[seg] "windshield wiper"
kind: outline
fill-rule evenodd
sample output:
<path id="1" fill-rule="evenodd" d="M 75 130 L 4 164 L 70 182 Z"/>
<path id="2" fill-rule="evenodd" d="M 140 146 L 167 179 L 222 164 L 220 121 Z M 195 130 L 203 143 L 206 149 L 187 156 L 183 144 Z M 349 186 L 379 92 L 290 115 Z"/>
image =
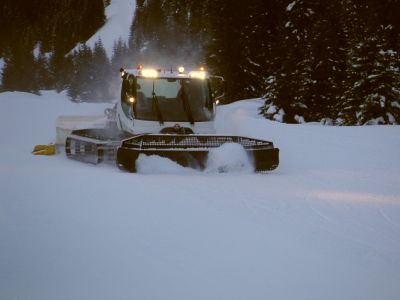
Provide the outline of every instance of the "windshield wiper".
<path id="1" fill-rule="evenodd" d="M 155 92 L 154 85 L 154 79 L 153 81 L 153 86 L 152 97 L 153 105 L 155 106 L 158 120 L 159 120 L 160 125 L 163 125 L 164 123 L 163 117 L 160 109 L 157 97 Z"/>
<path id="2" fill-rule="evenodd" d="M 184 110 L 186 113 L 188 119 L 191 125 L 194 125 L 194 120 L 193 115 L 191 111 L 191 109 L 188 98 L 183 85 L 182 84 L 180 98 L 182 99 Z"/>

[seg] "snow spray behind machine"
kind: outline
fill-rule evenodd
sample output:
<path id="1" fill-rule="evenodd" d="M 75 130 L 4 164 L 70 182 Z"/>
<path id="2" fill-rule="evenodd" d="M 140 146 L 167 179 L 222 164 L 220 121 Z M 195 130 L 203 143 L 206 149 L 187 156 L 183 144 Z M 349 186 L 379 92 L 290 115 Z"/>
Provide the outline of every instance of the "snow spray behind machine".
<path id="1" fill-rule="evenodd" d="M 121 96 L 114 108 L 106 110 L 107 120 L 102 128 L 89 126 L 78 130 L 70 130 L 74 127 L 73 117 L 64 124 L 70 121 L 68 126 L 64 126 L 58 122 L 57 131 L 57 140 L 65 143 L 66 154 L 69 158 L 95 164 L 107 160 L 116 160 L 117 166 L 121 168 L 132 172 L 136 172 L 136 161 L 141 154 L 148 155 L 156 155 L 168 158 L 182 165 L 201 169 L 205 169 L 208 153 L 212 149 L 217 148 L 226 143 L 239 143 L 252 158 L 255 171 L 266 171 L 275 169 L 279 163 L 279 149 L 275 148 L 272 142 L 238 136 L 225 136 L 215 135 L 214 122 L 216 111 L 216 106 L 223 95 L 223 78 L 218 76 L 211 76 L 203 68 L 185 73 L 184 67 L 179 67 L 177 71 L 156 69 L 147 69 L 139 66 L 135 69 L 120 69 L 122 81 L 121 86 Z"/>

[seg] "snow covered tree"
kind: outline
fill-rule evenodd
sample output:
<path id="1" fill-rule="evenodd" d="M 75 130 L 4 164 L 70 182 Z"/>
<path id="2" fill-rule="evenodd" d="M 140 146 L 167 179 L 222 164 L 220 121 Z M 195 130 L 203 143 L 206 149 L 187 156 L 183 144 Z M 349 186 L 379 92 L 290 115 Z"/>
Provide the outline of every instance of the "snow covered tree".
<path id="1" fill-rule="evenodd" d="M 248 2 L 245 14 L 247 19 L 243 21 L 243 25 L 241 29 L 242 49 L 242 53 L 245 58 L 242 67 L 242 76 L 247 78 L 245 87 L 246 97 L 258 97 L 264 94 L 267 87 L 267 80 L 269 75 L 274 71 L 275 67 L 276 57 L 281 54 L 276 51 L 278 29 L 283 21 L 285 8 L 283 1 L 277 0 L 269 1 L 255 0 Z"/>
<path id="2" fill-rule="evenodd" d="M 311 76 L 312 68 L 311 46 L 313 25 L 316 21 L 315 6 L 314 1 L 306 0 L 297 0 L 289 3 L 286 7 L 287 17 L 284 25 L 280 30 L 280 35 L 281 43 L 279 47 L 281 54 L 275 59 L 279 60 L 278 66 L 268 79 L 268 84 L 267 91 L 265 95 L 265 103 L 260 112 L 267 118 L 288 123 L 296 123 L 311 119 L 310 109 L 307 105 L 307 98 L 310 84 L 314 81 Z"/>
<path id="3" fill-rule="evenodd" d="M 317 18 L 312 27 L 310 34 L 310 52 L 307 54 L 309 58 L 306 65 L 309 70 L 309 78 L 304 84 L 305 93 L 304 98 L 304 103 L 308 109 L 307 117 L 308 121 L 312 121 L 332 123 L 337 118 L 338 110 L 337 104 L 341 101 L 344 90 L 344 84 L 346 77 L 346 60 L 347 44 L 346 33 L 344 29 L 344 24 L 345 20 L 340 1 L 319 2 L 314 8 Z"/>
<path id="4" fill-rule="evenodd" d="M 350 52 L 348 76 L 349 87 L 345 94 L 346 99 L 343 103 L 343 109 L 341 115 L 345 124 L 351 125 L 356 124 L 360 125 L 367 124 L 400 124 L 400 59 L 399 54 L 395 51 L 386 47 L 385 38 L 385 31 L 390 28 L 381 28 L 376 33 L 361 40 Z"/>
<path id="5" fill-rule="evenodd" d="M 399 72 L 400 68 L 399 55 L 395 48 L 399 33 L 399 28 L 392 25 L 393 19 L 381 18 L 391 1 L 387 3 L 371 0 L 364 2 L 354 2 L 347 0 L 347 26 L 349 45 L 347 64 L 346 92 L 344 94 L 344 99 L 341 103 L 341 108 L 339 116 L 343 123 L 349 125 L 378 124 L 395 124 L 400 122 L 399 116 L 400 82 Z"/>

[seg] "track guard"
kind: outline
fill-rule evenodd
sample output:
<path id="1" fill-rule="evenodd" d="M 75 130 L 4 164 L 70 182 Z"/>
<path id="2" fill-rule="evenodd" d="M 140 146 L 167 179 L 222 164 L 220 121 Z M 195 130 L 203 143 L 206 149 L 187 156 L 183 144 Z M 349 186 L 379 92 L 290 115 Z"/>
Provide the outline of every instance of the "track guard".
<path id="1" fill-rule="evenodd" d="M 279 149 L 274 147 L 272 142 L 237 136 L 194 135 L 190 134 L 186 135 L 166 134 L 148 134 L 144 135 L 140 135 L 124 140 L 117 151 L 117 164 L 119 168 L 132 172 L 136 172 L 136 161 L 140 154 L 151 155 L 156 155 L 168 158 L 183 166 L 205 169 L 209 150 L 213 148 L 217 148 L 225 143 L 239 143 L 253 157 L 254 163 L 255 171 L 260 172 L 268 171 L 276 169 L 279 164 Z"/>
<path id="2" fill-rule="evenodd" d="M 129 149 L 123 147 L 119 147 L 117 151 L 117 165 L 121 170 L 125 170 L 133 173 L 136 172 L 136 161 L 140 153 L 137 151 L 133 151 Z"/>

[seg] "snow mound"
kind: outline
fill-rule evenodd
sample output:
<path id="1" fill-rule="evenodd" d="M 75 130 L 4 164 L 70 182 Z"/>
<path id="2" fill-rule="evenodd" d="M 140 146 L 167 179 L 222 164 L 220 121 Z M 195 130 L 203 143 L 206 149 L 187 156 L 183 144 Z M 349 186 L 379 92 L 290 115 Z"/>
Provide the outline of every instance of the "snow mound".
<path id="1" fill-rule="evenodd" d="M 142 154 L 140 154 L 136 162 L 136 169 L 137 173 L 146 174 L 192 174 L 196 173 L 196 170 L 182 166 L 167 158 L 162 157 L 154 155 L 149 156 Z"/>
<path id="2" fill-rule="evenodd" d="M 252 173 L 254 170 L 252 159 L 241 145 L 236 143 L 226 143 L 219 147 L 220 148 L 211 149 L 208 155 L 206 165 L 204 172 L 209 173 Z M 184 167 L 169 159 L 155 155 L 148 156 L 141 153 L 136 162 L 136 169 L 137 173 L 144 174 L 199 174 L 199 170 L 191 167 Z"/>
<path id="3" fill-rule="evenodd" d="M 215 173 L 240 172 L 249 173 L 254 171 L 252 160 L 248 154 L 245 150 L 240 144 L 234 143 L 226 143 L 219 147 L 220 148 L 211 149 L 208 155 L 206 170 L 206 172 Z"/>

